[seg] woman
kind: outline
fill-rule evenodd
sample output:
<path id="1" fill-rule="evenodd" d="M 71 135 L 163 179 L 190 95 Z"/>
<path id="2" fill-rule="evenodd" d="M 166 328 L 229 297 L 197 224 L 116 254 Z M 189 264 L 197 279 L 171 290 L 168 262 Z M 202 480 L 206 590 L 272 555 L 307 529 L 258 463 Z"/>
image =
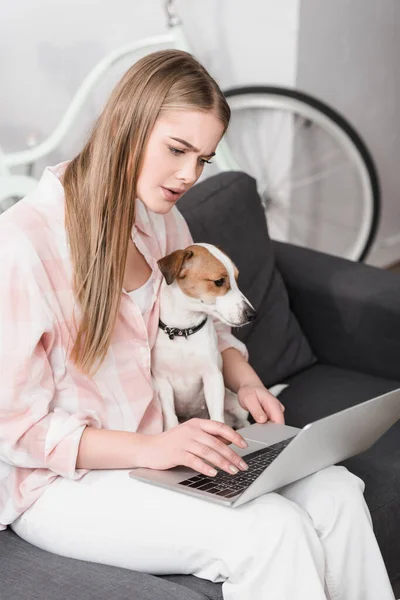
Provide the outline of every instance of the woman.
<path id="1" fill-rule="evenodd" d="M 173 204 L 196 182 L 229 124 L 229 108 L 214 79 L 189 55 L 179 51 L 163 51 L 148 55 L 132 67 L 117 85 L 81 153 L 71 161 L 46 170 L 35 192 L 0 218 L 0 326 L 2 330 L 0 408 L 0 528 L 10 525 L 17 534 L 34 545 L 58 554 L 157 574 L 185 573 L 223 583 L 224 599 L 310 599 L 387 600 L 393 598 L 388 577 L 372 530 L 370 516 L 363 497 L 364 483 L 341 466 L 329 468 L 234 510 L 130 479 L 127 470 L 136 466 L 164 469 L 183 464 L 209 475 L 210 463 L 225 470 L 246 468 L 227 443 L 243 444 L 243 438 L 225 424 L 196 418 L 163 433 L 160 406 L 151 386 L 150 353 L 158 328 L 158 293 L 162 276 L 155 262 L 166 254 L 193 243 L 185 221 Z M 223 356 L 225 384 L 238 394 L 240 404 L 258 421 L 283 422 L 283 405 L 266 390 L 248 362 L 246 349 L 224 325 L 218 324 L 219 346 Z"/>

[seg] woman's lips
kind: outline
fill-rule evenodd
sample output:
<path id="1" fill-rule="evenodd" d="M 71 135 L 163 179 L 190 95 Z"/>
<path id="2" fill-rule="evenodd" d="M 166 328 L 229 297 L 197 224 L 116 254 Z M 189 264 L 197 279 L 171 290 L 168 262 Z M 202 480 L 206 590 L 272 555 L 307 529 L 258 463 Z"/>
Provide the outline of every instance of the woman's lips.
<path id="1" fill-rule="evenodd" d="M 162 191 L 166 200 L 170 202 L 175 202 L 182 196 L 183 192 L 180 193 L 172 191 L 169 189 L 162 186 L 161 187 Z"/>

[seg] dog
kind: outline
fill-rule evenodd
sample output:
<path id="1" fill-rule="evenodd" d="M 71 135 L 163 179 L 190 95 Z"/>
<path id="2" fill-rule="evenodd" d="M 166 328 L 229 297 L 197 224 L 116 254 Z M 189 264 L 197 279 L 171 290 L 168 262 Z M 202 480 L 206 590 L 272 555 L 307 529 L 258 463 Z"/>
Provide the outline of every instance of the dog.
<path id="1" fill-rule="evenodd" d="M 232 327 L 241 327 L 256 318 L 256 311 L 237 286 L 238 270 L 229 257 L 215 245 L 196 243 L 184 249 L 175 251 L 159 260 L 158 265 L 163 275 L 160 292 L 160 318 L 158 332 L 151 356 L 153 381 L 161 403 L 165 431 L 191 418 L 197 417 L 206 418 L 226 423 L 235 429 L 249 425 L 248 414 L 239 404 L 236 394 L 225 388 L 222 371 L 222 356 L 218 349 L 218 340 L 213 317 Z"/>

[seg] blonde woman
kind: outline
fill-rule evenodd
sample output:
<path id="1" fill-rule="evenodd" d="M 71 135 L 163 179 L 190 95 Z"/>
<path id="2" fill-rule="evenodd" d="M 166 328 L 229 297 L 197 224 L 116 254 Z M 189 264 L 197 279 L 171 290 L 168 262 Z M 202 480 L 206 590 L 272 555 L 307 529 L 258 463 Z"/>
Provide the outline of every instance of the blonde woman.
<path id="1" fill-rule="evenodd" d="M 215 81 L 193 57 L 177 50 L 152 53 L 133 66 L 117 85 L 82 151 L 70 162 L 46 169 L 36 191 L 0 217 L 0 374 L 0 529 L 10 526 L 23 539 L 53 553 L 155 574 L 184 573 L 222 583 L 224 600 L 324 600 L 388 600 L 394 598 L 363 497 L 364 482 L 341 467 L 332 467 L 233 510 L 131 479 L 127 470 L 136 466 L 163 469 L 184 464 L 208 475 L 210 467 L 203 459 L 226 471 L 245 468 L 228 444 L 244 442 L 240 435 L 224 424 L 196 418 L 163 433 L 160 406 L 151 385 L 150 351 L 157 333 L 161 276 L 156 263 L 162 256 L 192 243 L 187 225 L 175 206 L 177 199 L 194 184 L 215 152 L 229 122 L 230 110 Z M 246 348 L 222 325 L 217 326 L 226 386 L 238 393 L 239 401 L 259 423 L 266 419 L 283 422 L 283 406 L 265 388 L 248 363 Z"/>

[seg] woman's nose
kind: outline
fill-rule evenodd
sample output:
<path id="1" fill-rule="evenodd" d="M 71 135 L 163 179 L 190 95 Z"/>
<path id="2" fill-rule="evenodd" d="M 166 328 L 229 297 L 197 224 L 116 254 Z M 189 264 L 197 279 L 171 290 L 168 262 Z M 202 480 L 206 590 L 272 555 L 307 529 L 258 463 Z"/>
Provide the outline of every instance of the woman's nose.
<path id="1" fill-rule="evenodd" d="M 192 161 L 188 161 L 183 165 L 182 165 L 177 175 L 179 179 L 183 181 L 188 184 L 192 184 L 196 181 L 198 177 L 197 168 L 197 164 Z"/>

